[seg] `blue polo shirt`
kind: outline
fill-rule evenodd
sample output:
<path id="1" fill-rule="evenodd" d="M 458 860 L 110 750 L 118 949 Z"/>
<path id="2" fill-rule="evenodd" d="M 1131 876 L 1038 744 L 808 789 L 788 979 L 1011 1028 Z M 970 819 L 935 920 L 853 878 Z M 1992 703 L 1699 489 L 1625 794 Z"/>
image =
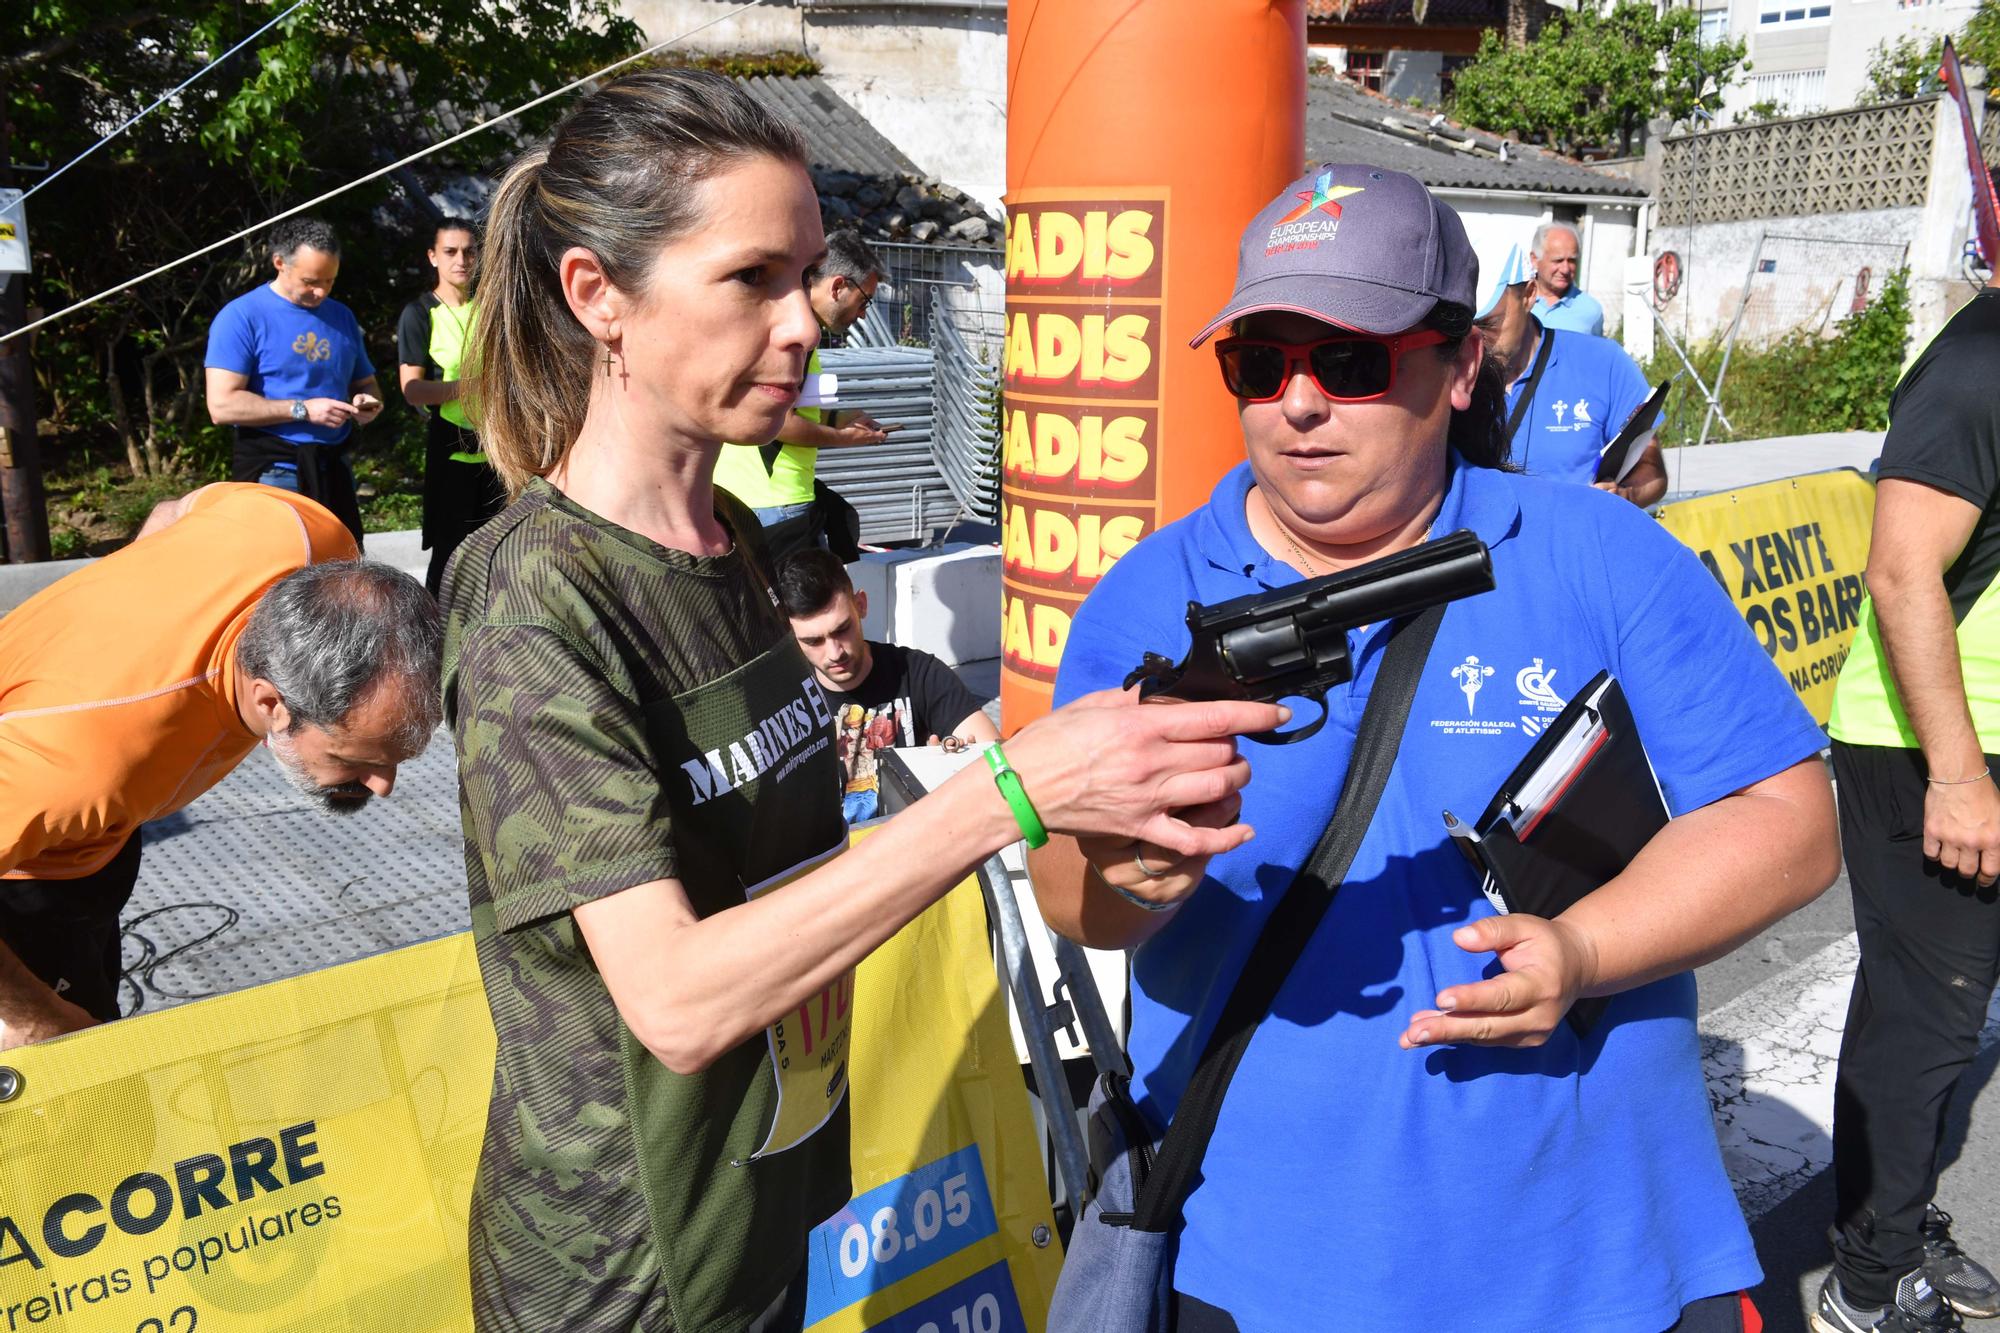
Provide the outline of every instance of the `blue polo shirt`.
<path id="1" fill-rule="evenodd" d="M 1620 345 L 1608 339 L 1572 332 L 1544 330 L 1541 337 L 1553 340 L 1548 363 L 1534 387 L 1532 399 L 1512 439 L 1512 461 L 1532 474 L 1589 484 L 1595 480 L 1600 455 L 1651 391 L 1635 362 Z M 1532 371 L 1532 357 L 1526 370 L 1507 390 L 1507 407 L 1511 414 Z"/>
<path id="2" fill-rule="evenodd" d="M 277 401 L 323 397 L 351 400 L 351 384 L 375 374 L 356 319 L 347 306 L 328 297 L 311 309 L 292 303 L 266 284 L 226 304 L 211 324 L 204 365 L 246 375 L 250 392 Z M 351 422 L 334 428 L 289 420 L 255 429 L 295 443 L 338 444 L 352 432 Z"/>
<path id="3" fill-rule="evenodd" d="M 1690 1301 L 1756 1285 L 1760 1268 L 1718 1150 L 1701 1068 L 1692 973 L 1618 995 L 1586 1041 L 1563 1024 L 1540 1049 L 1399 1049 L 1396 1038 L 1441 989 L 1497 971 L 1492 956 L 1459 950 L 1450 932 L 1490 910 L 1468 865 L 1443 832 L 1441 810 L 1476 815 L 1567 696 L 1603 668 L 1621 679 L 1673 812 L 1692 811 L 1816 754 L 1822 735 L 1716 583 L 1687 548 L 1629 503 L 1595 490 L 1455 464 L 1434 532 L 1469 528 L 1489 544 L 1498 590 L 1450 606 L 1427 662 L 1394 771 L 1346 882 L 1247 1051 L 1228 1093 L 1179 1240 L 1175 1287 L 1230 1312 L 1247 1333 L 1305 1328 L 1662 1333 Z M 1378 625 L 1349 636 L 1359 675 L 1331 693 L 1328 725 L 1302 744 L 1242 746 L 1254 770 L 1241 810 L 1257 837 L 1210 864 L 1208 877 L 1180 912 L 1134 955 L 1131 1047 L 1135 1093 L 1158 1125 L 1168 1120 L 1264 919 L 1309 854 L 1336 801 L 1386 637 Z M 1157 532 L 1122 557 L 1080 608 L 1067 640 L 1054 701 L 1118 684 L 1146 649 L 1177 657 L 1187 649 L 1186 602 L 1214 603 L 1299 580 L 1250 536 L 1243 506 L 1253 479 L 1245 463 L 1223 478 L 1205 507 Z M 1466 665 L 1482 684 L 1469 696 L 1454 673 Z"/>
<path id="4" fill-rule="evenodd" d="M 1600 303 L 1579 287 L 1574 286 L 1558 301 L 1549 304 L 1544 297 L 1538 296 L 1530 312 L 1546 327 L 1602 336 L 1604 332 L 1604 312 Z"/>

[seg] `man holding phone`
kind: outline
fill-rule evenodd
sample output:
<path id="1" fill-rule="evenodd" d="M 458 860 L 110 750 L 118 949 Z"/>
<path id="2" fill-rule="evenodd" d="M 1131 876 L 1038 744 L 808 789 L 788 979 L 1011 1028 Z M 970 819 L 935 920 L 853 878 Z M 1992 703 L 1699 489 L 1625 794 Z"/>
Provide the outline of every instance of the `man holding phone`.
<path id="1" fill-rule="evenodd" d="M 268 250 L 275 272 L 274 280 L 228 303 L 212 323 L 205 359 L 207 405 L 213 422 L 237 429 L 231 479 L 270 485 L 304 494 L 331 509 L 360 543 L 362 527 L 347 451 L 353 429 L 370 424 L 383 409 L 379 386 L 356 318 L 345 305 L 329 297 L 341 263 L 339 243 L 329 224 L 302 216 L 282 222 L 271 234 Z"/>
<path id="2" fill-rule="evenodd" d="M 775 440 L 762 444 L 725 443 L 716 464 L 713 482 L 750 507 L 764 528 L 766 548 L 774 565 L 798 550 L 827 547 L 847 560 L 859 555 L 849 548 L 859 535 L 850 531 L 837 541 L 835 514 L 847 506 L 815 474 L 819 449 L 882 444 L 889 428 L 856 410 L 802 406 L 789 413 Z M 824 337 L 843 335 L 865 315 L 876 294 L 885 266 L 857 232 L 849 229 L 828 234 L 826 259 L 810 275 L 809 297 Z M 822 367 L 817 349 L 808 357 L 807 386 L 817 386 Z"/>

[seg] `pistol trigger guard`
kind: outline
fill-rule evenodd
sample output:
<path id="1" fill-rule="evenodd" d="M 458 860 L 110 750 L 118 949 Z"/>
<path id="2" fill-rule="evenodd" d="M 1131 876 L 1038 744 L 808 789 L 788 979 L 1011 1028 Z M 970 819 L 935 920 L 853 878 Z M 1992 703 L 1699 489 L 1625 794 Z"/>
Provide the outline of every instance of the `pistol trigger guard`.
<path id="1" fill-rule="evenodd" d="M 1319 716 L 1305 726 L 1287 731 L 1270 731 L 1249 735 L 1247 739 L 1265 744 L 1274 745 L 1290 744 L 1310 738 L 1320 730 L 1328 719 L 1329 711 L 1323 696 L 1310 696 L 1321 709 Z"/>

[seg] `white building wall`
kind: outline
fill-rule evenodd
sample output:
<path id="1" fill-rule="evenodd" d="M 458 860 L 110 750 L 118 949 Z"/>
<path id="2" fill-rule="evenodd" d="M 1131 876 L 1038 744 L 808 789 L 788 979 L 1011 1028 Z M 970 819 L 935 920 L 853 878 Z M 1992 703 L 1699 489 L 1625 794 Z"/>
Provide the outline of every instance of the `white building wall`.
<path id="1" fill-rule="evenodd" d="M 653 42 L 692 32 L 683 45 L 696 51 L 779 50 L 803 52 L 820 62 L 824 80 L 928 175 L 961 189 L 998 214 L 1005 185 L 1005 122 L 1006 32 L 1003 11 L 858 3 L 851 10 L 803 10 L 791 4 L 760 5 L 730 16 L 741 0 L 621 0 L 624 11 Z"/>
<path id="2" fill-rule="evenodd" d="M 1673 335 L 1695 345 L 1724 335 L 1736 315 L 1754 256 L 1773 265 L 1771 272 L 1755 275 L 1739 337 L 1754 345 L 1793 331 L 1795 314 L 1825 307 L 1836 319 L 1851 303 L 1851 268 L 1867 263 L 1877 286 L 1888 276 L 1884 259 L 1900 254 L 1917 230 L 1924 210 L 1907 207 L 1790 218 L 1754 219 L 1656 228 L 1652 240 L 1655 254 L 1671 249 L 1679 256 L 1684 280 L 1680 294 L 1661 311 Z M 1816 247 L 1789 240 L 1761 240 L 1767 237 L 1827 237 L 1847 244 Z M 1799 265 L 1812 260 L 1819 273 L 1799 273 Z"/>
<path id="3" fill-rule="evenodd" d="M 1908 33 L 1926 41 L 1933 35 L 1955 34 L 1973 16 L 1977 0 L 1840 0 L 1834 0 L 1834 20 L 1829 29 L 1826 61 L 1828 106 L 1855 105 L 1867 85 L 1867 69 L 1878 44 Z"/>
<path id="4" fill-rule="evenodd" d="M 909 9 L 885 5 L 881 10 L 810 13 L 806 26 L 806 51 L 821 63 L 826 82 L 927 173 L 960 189 L 998 214 L 1005 189 L 1007 40 L 1004 14 L 996 12 Z"/>
<path id="5" fill-rule="evenodd" d="M 1858 104 L 1867 85 L 1867 70 L 1877 46 L 1907 34 L 1927 41 L 1931 36 L 1955 33 L 1971 18 L 1978 0 L 1726 0 L 1725 5 L 1706 4 L 1704 13 L 1727 7 L 1729 36 L 1746 41 L 1751 68 L 1725 91 L 1722 123 L 1734 123 L 1752 103 L 1767 99 L 1781 101 L 1792 115 L 1840 109 Z M 1772 24 L 1761 22 L 1765 12 L 1809 9 L 1815 3 L 1830 3 L 1830 14 L 1824 19 Z"/>
<path id="6" fill-rule="evenodd" d="M 1387 96 L 1404 101 L 1416 101 L 1428 105 L 1437 105 L 1441 100 L 1442 53 L 1431 51 L 1394 51 L 1389 53 L 1386 63 L 1387 74 L 1383 91 Z"/>
<path id="7" fill-rule="evenodd" d="M 1435 106 L 1441 102 L 1441 78 L 1444 56 L 1441 52 L 1413 50 L 1392 50 L 1385 53 L 1383 86 L 1379 91 L 1392 98 Z M 1313 44 L 1307 48 L 1308 62 L 1317 59 L 1327 61 L 1336 72 L 1347 73 L 1349 47 Z"/>
<path id="8" fill-rule="evenodd" d="M 730 11 L 741 8 L 741 0 L 621 0 L 622 12 L 639 26 L 651 43 L 689 34 L 680 45 L 685 49 L 703 51 L 779 50 L 804 52 L 804 21 L 800 10 L 788 4 L 760 5 L 730 16 Z"/>

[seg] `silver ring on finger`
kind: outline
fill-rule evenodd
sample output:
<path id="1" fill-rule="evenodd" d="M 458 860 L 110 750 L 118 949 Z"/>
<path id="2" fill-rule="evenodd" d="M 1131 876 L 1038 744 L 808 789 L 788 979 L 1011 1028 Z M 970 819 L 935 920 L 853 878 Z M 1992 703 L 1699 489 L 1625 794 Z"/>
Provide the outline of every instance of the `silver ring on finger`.
<path id="1" fill-rule="evenodd" d="M 1157 869 L 1147 863 L 1142 852 L 1135 850 L 1133 858 L 1136 867 L 1147 879 L 1156 879 L 1164 877 L 1172 866 Z"/>

